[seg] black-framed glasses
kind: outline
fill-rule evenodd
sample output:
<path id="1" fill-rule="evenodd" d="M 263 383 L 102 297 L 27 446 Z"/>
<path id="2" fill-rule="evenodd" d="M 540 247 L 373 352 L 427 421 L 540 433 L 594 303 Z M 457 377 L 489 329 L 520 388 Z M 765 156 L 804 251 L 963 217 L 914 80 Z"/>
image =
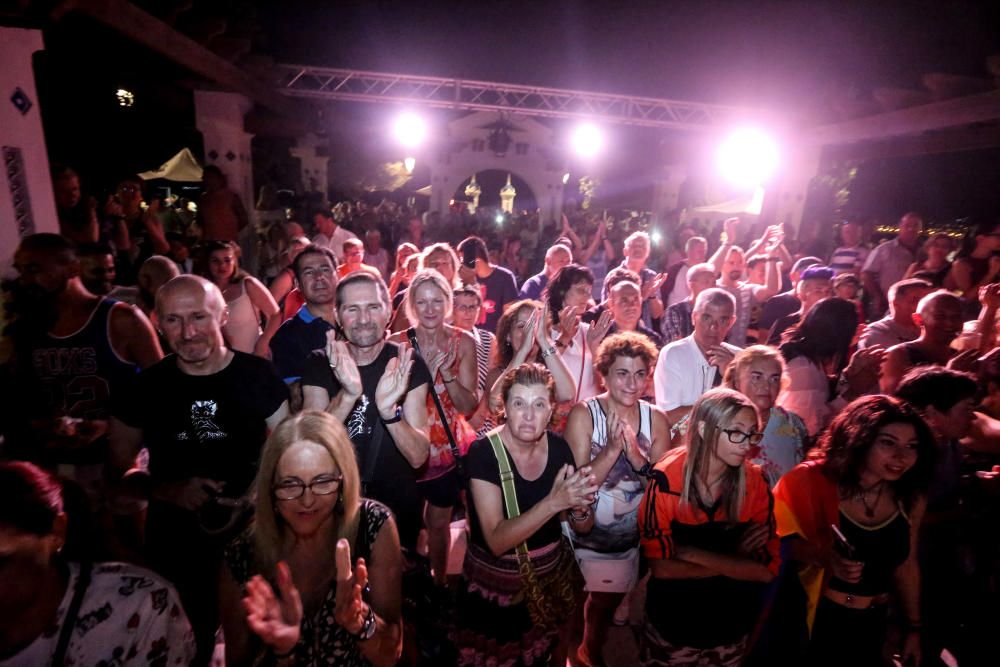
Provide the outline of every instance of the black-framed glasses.
<path id="1" fill-rule="evenodd" d="M 752 445 L 757 445 L 762 439 L 764 434 L 760 432 L 744 432 L 737 429 L 722 429 L 722 432 L 726 434 L 730 442 L 738 445 L 748 441 Z"/>
<path id="2" fill-rule="evenodd" d="M 339 490 L 344 476 L 328 476 L 317 478 L 307 484 L 299 480 L 290 480 L 274 485 L 273 490 L 275 496 L 278 500 L 287 501 L 298 499 L 304 495 L 307 489 L 314 495 L 320 496 L 329 495 Z"/>

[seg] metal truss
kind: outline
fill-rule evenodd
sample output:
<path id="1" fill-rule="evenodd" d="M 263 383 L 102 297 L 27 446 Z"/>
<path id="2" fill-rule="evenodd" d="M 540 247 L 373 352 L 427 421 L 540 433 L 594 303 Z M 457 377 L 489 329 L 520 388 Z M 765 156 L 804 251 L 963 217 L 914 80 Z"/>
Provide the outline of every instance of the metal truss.
<path id="1" fill-rule="evenodd" d="M 277 69 L 280 73 L 279 88 L 288 96 L 359 102 L 417 103 L 426 106 L 464 110 L 514 111 L 528 115 L 569 119 L 589 119 L 594 121 L 689 131 L 705 131 L 727 122 L 761 114 L 734 107 L 623 95 L 606 94 L 501 83 L 393 74 L 343 69 L 290 65 L 278 65 Z"/>

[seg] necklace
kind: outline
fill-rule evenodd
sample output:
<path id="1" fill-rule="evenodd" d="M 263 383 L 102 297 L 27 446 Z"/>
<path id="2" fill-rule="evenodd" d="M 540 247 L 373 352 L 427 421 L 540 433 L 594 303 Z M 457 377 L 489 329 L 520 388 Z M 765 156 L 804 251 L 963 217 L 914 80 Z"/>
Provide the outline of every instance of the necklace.
<path id="1" fill-rule="evenodd" d="M 884 481 L 880 481 L 875 485 L 867 489 L 862 489 L 855 493 L 854 498 L 862 503 L 866 517 L 870 519 L 874 518 L 876 509 L 880 500 L 884 486 Z M 867 496 L 877 488 L 877 493 L 874 501 L 870 506 L 867 501 Z"/>

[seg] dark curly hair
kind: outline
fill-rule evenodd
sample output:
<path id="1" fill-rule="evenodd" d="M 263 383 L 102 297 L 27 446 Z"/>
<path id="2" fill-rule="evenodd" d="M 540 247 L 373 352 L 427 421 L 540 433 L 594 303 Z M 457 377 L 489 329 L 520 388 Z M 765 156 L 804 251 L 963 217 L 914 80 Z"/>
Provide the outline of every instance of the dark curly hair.
<path id="1" fill-rule="evenodd" d="M 645 335 L 634 332 L 620 332 L 607 337 L 600 344 L 595 354 L 594 361 L 595 368 L 602 376 L 606 377 L 612 365 L 619 356 L 642 359 L 647 364 L 647 370 L 651 373 L 657 361 L 657 352 L 656 348 Z"/>
<path id="2" fill-rule="evenodd" d="M 559 313 L 564 307 L 565 296 L 571 287 L 583 281 L 592 286 L 595 280 L 592 272 L 589 268 L 576 264 L 571 263 L 560 269 L 548 284 L 541 298 L 548 304 L 553 326 L 557 326 L 559 322 Z"/>
<path id="3" fill-rule="evenodd" d="M 874 445 L 879 432 L 887 425 L 900 423 L 913 425 L 917 438 L 917 461 L 892 487 L 898 499 L 908 511 L 917 498 L 926 494 L 935 462 L 935 440 L 932 432 L 915 408 L 901 400 L 885 395 L 872 395 L 857 399 L 840 412 L 820 438 L 818 447 L 808 457 L 820 461 L 825 474 L 839 485 L 843 493 L 849 495 L 860 492 L 860 476 L 869 452 Z"/>

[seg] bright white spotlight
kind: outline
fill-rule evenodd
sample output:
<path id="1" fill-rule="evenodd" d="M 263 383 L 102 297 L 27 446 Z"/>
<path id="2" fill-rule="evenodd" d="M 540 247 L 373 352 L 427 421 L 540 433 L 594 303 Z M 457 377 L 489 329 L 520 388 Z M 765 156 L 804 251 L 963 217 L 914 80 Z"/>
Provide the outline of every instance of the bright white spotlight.
<path id="1" fill-rule="evenodd" d="M 562 182 L 565 186 L 568 182 L 570 177 L 570 173 L 569 172 L 565 173 L 564 173 L 562 177 Z"/>
<path id="2" fill-rule="evenodd" d="M 716 155 L 718 169 L 727 181 L 741 188 L 752 189 L 767 181 L 773 175 L 778 163 L 778 148 L 775 140 L 757 128 L 745 128 L 734 131 L 721 144 Z"/>
<path id="3" fill-rule="evenodd" d="M 403 146 L 410 147 L 416 147 L 422 143 L 426 135 L 426 125 L 423 119 L 415 114 L 407 112 L 400 115 L 396 120 L 393 127 L 393 132 L 396 138 Z"/>
<path id="4" fill-rule="evenodd" d="M 659 231 L 654 229 L 650 234 L 651 242 L 652 240 L 653 245 L 658 245 L 662 239 L 662 235 Z"/>
<path id="5" fill-rule="evenodd" d="M 407 173 L 413 174 L 412 173 L 415 167 L 415 158 L 411 157 L 406 157 L 404 160 L 404 167 Z"/>
<path id="6" fill-rule="evenodd" d="M 578 126 L 573 132 L 571 138 L 571 142 L 574 152 L 582 158 L 591 158 L 598 154 L 603 147 L 604 139 L 600 129 L 595 125 L 591 123 L 585 123 Z"/>
<path id="7" fill-rule="evenodd" d="M 495 221 L 498 225 L 503 223 L 504 219 L 504 217 L 502 213 L 498 213 L 495 218 Z"/>

